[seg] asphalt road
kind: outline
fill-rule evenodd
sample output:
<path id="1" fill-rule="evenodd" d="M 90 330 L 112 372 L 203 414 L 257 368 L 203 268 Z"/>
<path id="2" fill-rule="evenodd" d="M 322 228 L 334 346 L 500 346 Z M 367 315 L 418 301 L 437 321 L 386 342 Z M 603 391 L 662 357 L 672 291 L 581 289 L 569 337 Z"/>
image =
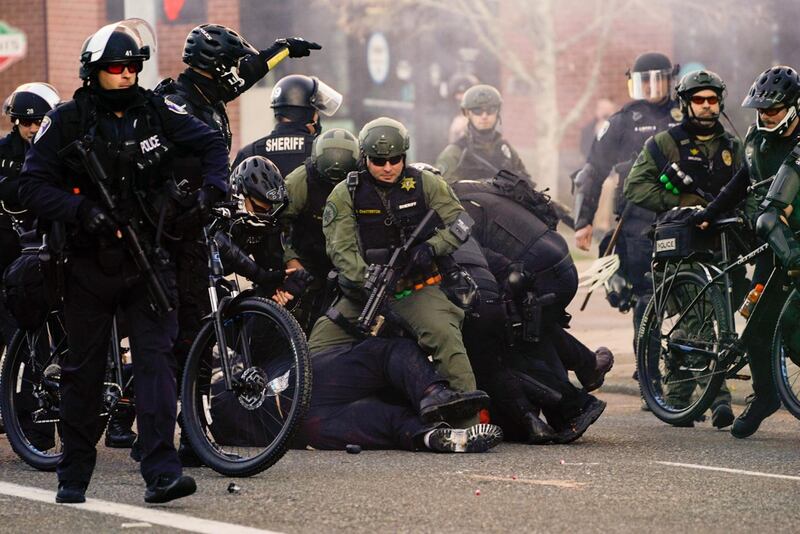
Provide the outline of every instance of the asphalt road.
<path id="1" fill-rule="evenodd" d="M 231 524 L 213 526 L 210 531 L 237 531 L 236 525 L 283 532 L 326 532 L 425 531 L 448 532 L 510 531 L 655 532 L 796 532 L 800 512 L 796 503 L 800 494 L 800 424 L 784 411 L 772 417 L 754 437 L 739 441 L 705 423 L 693 429 L 671 428 L 641 410 L 636 396 L 601 394 L 610 406 L 582 440 L 571 445 L 530 446 L 504 443 L 489 453 L 478 455 L 451 455 L 389 451 L 349 455 L 344 452 L 292 451 L 264 474 L 235 481 L 242 490 L 232 494 L 226 489 L 231 481 L 206 469 L 187 470 L 199 481 L 197 495 L 164 506 L 146 507 L 142 500 L 143 486 L 136 466 L 123 451 L 100 448 L 97 471 L 88 493 L 89 498 L 135 506 L 132 516 L 122 517 L 52 504 L 55 474 L 34 472 L 15 457 L 6 440 L 0 436 L 0 532 L 42 532 L 175 531 L 172 527 L 159 526 L 154 510 L 183 514 L 176 523 L 192 531 L 191 518 L 204 518 Z M 44 502 L 9 496 L 9 483 L 48 490 Z M 730 472 L 706 470 L 700 467 L 727 468 Z"/>

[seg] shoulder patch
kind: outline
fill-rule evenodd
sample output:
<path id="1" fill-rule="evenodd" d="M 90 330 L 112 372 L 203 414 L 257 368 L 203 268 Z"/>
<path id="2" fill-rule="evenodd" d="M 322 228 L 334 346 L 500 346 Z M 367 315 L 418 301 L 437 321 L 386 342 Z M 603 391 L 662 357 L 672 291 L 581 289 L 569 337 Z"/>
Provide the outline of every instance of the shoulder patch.
<path id="1" fill-rule="evenodd" d="M 610 124 L 609 120 L 606 120 L 598 131 L 596 135 L 596 138 L 599 142 L 602 138 L 607 132 L 610 126 Z"/>
<path id="2" fill-rule="evenodd" d="M 164 96 L 164 101 L 168 109 L 177 114 L 187 115 L 186 105 L 180 105 L 174 101 L 172 95 Z"/>
<path id="3" fill-rule="evenodd" d="M 338 213 L 336 206 L 332 201 L 328 201 L 325 206 L 322 217 L 322 225 L 325 227 L 329 225 L 336 217 Z"/>
<path id="4" fill-rule="evenodd" d="M 679 122 L 683 120 L 683 114 L 680 108 L 678 107 L 674 107 L 670 109 L 670 114 L 671 116 L 674 120 Z"/>
<path id="5" fill-rule="evenodd" d="M 35 143 L 46 133 L 50 126 L 51 126 L 52 122 L 49 116 L 45 116 L 43 119 L 39 129 L 33 141 Z"/>
<path id="6" fill-rule="evenodd" d="M 509 147 L 505 142 L 501 147 L 501 151 L 506 158 L 509 159 L 511 158 L 511 151 Z"/>

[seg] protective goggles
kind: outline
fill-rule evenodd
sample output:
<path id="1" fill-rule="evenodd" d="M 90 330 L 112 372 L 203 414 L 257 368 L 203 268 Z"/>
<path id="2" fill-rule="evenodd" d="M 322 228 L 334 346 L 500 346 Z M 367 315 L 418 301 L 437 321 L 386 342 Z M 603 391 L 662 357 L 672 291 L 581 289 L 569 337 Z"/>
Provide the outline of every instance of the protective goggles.
<path id="1" fill-rule="evenodd" d="M 701 105 L 705 102 L 711 105 L 715 105 L 719 103 L 720 99 L 717 95 L 709 96 L 704 96 L 694 95 L 690 97 L 691 102 L 696 105 Z"/>
<path id="2" fill-rule="evenodd" d="M 484 107 L 468 108 L 468 112 L 476 116 L 487 115 L 495 115 L 499 112 L 499 108 L 495 106 L 487 106 L 489 107 Z"/>
<path id="3" fill-rule="evenodd" d="M 143 68 L 143 61 L 139 60 L 140 61 L 132 61 L 125 63 L 114 63 L 108 64 L 101 66 L 101 69 L 110 74 L 118 75 L 123 73 L 126 68 L 130 73 L 135 74 L 141 72 Z"/>
<path id="4" fill-rule="evenodd" d="M 385 166 L 387 162 L 392 165 L 400 164 L 404 157 L 404 154 L 398 155 L 386 158 L 369 156 L 370 163 L 376 166 L 381 167 Z"/>
<path id="5" fill-rule="evenodd" d="M 40 126 L 42 122 L 42 118 L 33 119 L 27 118 L 17 118 L 14 122 L 18 125 L 25 127 L 30 127 L 35 124 L 35 125 Z"/>
<path id="6" fill-rule="evenodd" d="M 758 109 L 758 114 L 766 116 L 771 117 L 775 116 L 779 114 L 783 111 L 787 109 L 786 106 L 781 106 L 777 107 L 761 109 Z"/>

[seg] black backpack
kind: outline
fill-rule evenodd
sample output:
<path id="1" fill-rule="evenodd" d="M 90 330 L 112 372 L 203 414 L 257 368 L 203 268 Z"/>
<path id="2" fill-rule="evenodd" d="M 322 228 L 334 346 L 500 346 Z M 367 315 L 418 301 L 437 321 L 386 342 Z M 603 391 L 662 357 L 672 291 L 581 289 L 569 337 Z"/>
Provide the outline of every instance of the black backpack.
<path id="1" fill-rule="evenodd" d="M 527 177 L 518 175 L 505 170 L 501 170 L 492 178 L 491 183 L 500 194 L 513 200 L 524 207 L 547 225 L 552 230 L 556 229 L 559 219 L 558 215 L 552 204 L 550 196 L 543 192 L 535 190 Z"/>
<path id="2" fill-rule="evenodd" d="M 51 245 L 46 238 L 38 242 L 31 242 L 34 232 L 22 236 L 23 246 L 21 254 L 6 268 L 3 278 L 3 296 L 7 309 L 16 321 L 19 328 L 25 330 L 35 330 L 43 325 L 48 314 L 59 302 L 61 293 L 60 256 L 57 251 L 61 249 Z"/>

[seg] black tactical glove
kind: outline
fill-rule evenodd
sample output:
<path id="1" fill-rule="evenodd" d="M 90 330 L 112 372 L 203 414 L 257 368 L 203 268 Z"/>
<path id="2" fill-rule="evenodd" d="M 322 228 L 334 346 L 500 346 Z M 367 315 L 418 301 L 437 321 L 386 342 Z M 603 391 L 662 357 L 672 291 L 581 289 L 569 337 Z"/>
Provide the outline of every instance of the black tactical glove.
<path id="1" fill-rule="evenodd" d="M 113 220 L 108 214 L 89 200 L 83 200 L 78 208 L 78 220 L 83 228 L 89 233 L 96 235 L 107 234 L 114 235 L 118 230 L 117 224 Z"/>
<path id="2" fill-rule="evenodd" d="M 688 221 L 692 226 L 697 226 L 704 222 L 712 222 L 720 216 L 716 209 L 714 209 L 713 205 L 710 205 L 705 208 L 698 210 L 696 210 L 689 216 Z"/>
<path id="3" fill-rule="evenodd" d="M 322 48 L 319 44 L 297 37 L 292 37 L 288 38 L 275 40 L 275 45 L 287 46 L 289 51 L 289 57 L 294 58 L 309 56 L 311 50 L 319 50 Z"/>
<path id="4" fill-rule="evenodd" d="M 261 269 L 254 280 L 258 285 L 263 286 L 268 286 L 280 283 L 286 275 L 284 270 Z"/>
<path id="5" fill-rule="evenodd" d="M 206 221 L 210 218 L 212 209 L 216 204 L 224 199 L 225 193 L 214 186 L 206 185 L 199 190 L 197 194 L 197 206 L 204 221 Z"/>
<path id="6" fill-rule="evenodd" d="M 302 295 L 308 286 L 313 282 L 314 278 L 312 274 L 304 269 L 300 269 L 293 272 L 288 276 L 281 289 L 296 298 Z"/>
<path id="7" fill-rule="evenodd" d="M 426 242 L 415 246 L 409 251 L 409 267 L 423 273 L 428 272 L 432 269 L 435 256 L 435 253 L 432 246 Z"/>

